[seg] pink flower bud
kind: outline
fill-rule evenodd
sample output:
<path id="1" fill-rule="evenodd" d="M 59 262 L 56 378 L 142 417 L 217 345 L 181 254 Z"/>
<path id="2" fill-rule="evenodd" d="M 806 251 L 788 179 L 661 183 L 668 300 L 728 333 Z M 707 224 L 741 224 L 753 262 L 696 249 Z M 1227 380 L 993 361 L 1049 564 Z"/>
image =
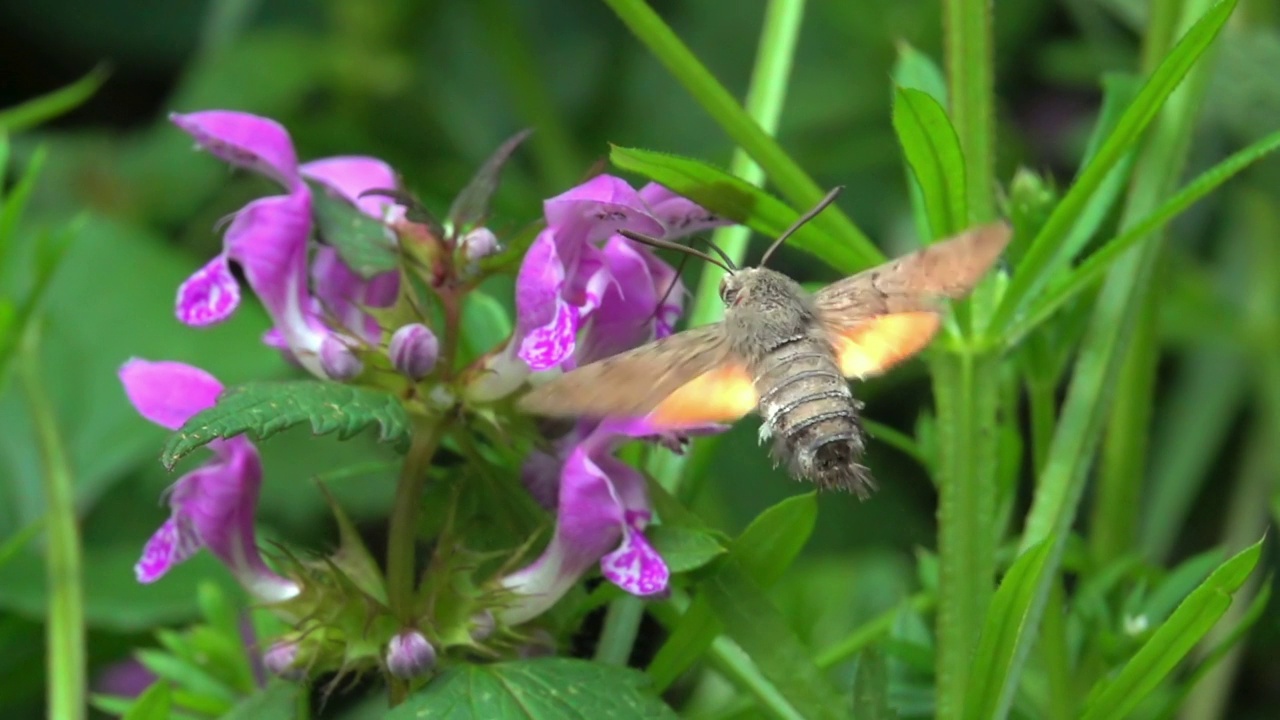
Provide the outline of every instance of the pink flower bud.
<path id="1" fill-rule="evenodd" d="M 419 323 L 414 323 L 400 327 L 392 336 L 389 349 L 390 358 L 395 368 L 404 375 L 416 381 L 430 374 L 437 362 L 439 350 L 438 340 L 429 328 Z"/>
<path id="2" fill-rule="evenodd" d="M 494 254 L 500 250 L 500 245 L 495 235 L 488 228 L 480 227 L 471 231 L 464 236 L 461 242 L 464 254 L 468 261 L 474 262 Z"/>
<path id="3" fill-rule="evenodd" d="M 295 681 L 303 679 L 305 673 L 303 669 L 294 666 L 298 654 L 299 646 L 297 642 L 292 640 L 283 640 L 273 643 L 263 656 L 263 665 L 270 672 L 285 679 Z"/>
<path id="4" fill-rule="evenodd" d="M 417 630 L 404 630 L 389 640 L 385 661 L 391 675 L 404 679 L 410 679 L 419 676 L 433 668 L 436 662 L 436 651 L 427 639 Z"/>

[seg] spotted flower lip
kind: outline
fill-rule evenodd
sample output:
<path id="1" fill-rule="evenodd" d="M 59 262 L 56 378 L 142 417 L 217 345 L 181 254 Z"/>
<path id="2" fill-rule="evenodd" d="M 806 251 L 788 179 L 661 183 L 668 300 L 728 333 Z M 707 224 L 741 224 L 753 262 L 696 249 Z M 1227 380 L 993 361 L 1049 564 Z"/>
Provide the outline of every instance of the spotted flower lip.
<path id="1" fill-rule="evenodd" d="M 639 323 L 645 334 L 655 338 L 668 334 L 680 310 L 683 289 L 672 285 L 679 282 L 673 269 L 646 249 L 616 234 L 623 230 L 670 239 L 727 223 L 694 203 L 654 183 L 637 191 L 621 179 L 610 175 L 600 175 L 544 203 L 547 227 L 538 235 L 523 260 L 516 283 L 517 320 L 511 350 L 535 372 L 585 361 L 575 357 L 579 331 L 593 316 L 598 324 L 609 324 L 608 315 L 645 311 L 654 321 Z M 620 298 L 605 307 L 606 294 L 615 289 Z M 607 345 L 616 344 L 622 339 L 610 338 L 599 341 Z M 659 309 L 657 300 L 664 295 L 668 298 Z"/>
<path id="2" fill-rule="evenodd" d="M 643 419 L 582 422 L 560 444 L 562 454 L 531 456 L 523 477 L 544 504 L 554 492 L 557 517 L 555 533 L 540 557 L 524 568 L 505 577 L 502 584 L 518 598 L 499 614 L 506 624 L 519 624 L 542 614 L 564 595 L 589 568 L 598 563 L 605 578 L 632 594 L 644 597 L 661 595 L 667 591 L 670 575 L 668 566 L 643 533 L 652 517 L 643 475 L 611 454 L 616 446 L 626 439 L 656 437 L 666 434 Z M 721 431 L 721 425 L 690 428 L 693 434 Z"/>
<path id="3" fill-rule="evenodd" d="M 233 165 L 256 172 L 280 184 L 287 194 L 259 198 L 238 211 L 225 233 L 223 251 L 178 288 L 176 310 L 180 322 L 198 327 L 226 320 L 238 307 L 242 294 L 229 265 L 235 261 L 272 318 L 276 335 L 304 368 L 321 378 L 332 378 L 331 368 L 349 369 L 356 366 L 353 346 L 376 339 L 376 327 L 360 308 L 391 305 L 397 295 L 398 275 L 390 272 L 365 281 L 344 265 L 330 247 L 319 252 L 310 277 L 317 282 L 314 296 L 309 288 L 308 241 L 312 233 L 312 193 L 305 180 L 317 181 L 354 203 L 365 213 L 390 221 L 402 215 L 404 209 L 382 196 L 360 196 L 365 190 L 395 188 L 398 180 L 389 166 L 375 158 L 356 156 L 326 158 L 299 165 L 288 132 L 274 120 L 240 112 L 217 110 L 170 116 L 173 123 L 194 137 L 200 147 Z M 352 358 L 334 358 L 333 352 L 352 354 Z M 321 348 L 328 350 L 329 357 L 321 358 Z"/>
<path id="4" fill-rule="evenodd" d="M 300 593 L 298 584 L 273 572 L 266 564 L 258 551 L 253 523 L 262 479 L 261 461 L 254 445 L 242 436 L 208 443 L 215 458 L 180 478 L 170 489 L 167 498 L 172 513 L 147 543 L 135 570 L 139 582 L 151 584 L 203 547 L 220 559 L 252 594 L 265 601 L 284 601 Z M 210 374 L 191 365 L 169 361 L 150 361 L 134 358 L 123 364 L 119 374 L 128 398 L 143 417 L 167 429 L 176 430 L 197 413 L 214 405 L 224 386 Z"/>

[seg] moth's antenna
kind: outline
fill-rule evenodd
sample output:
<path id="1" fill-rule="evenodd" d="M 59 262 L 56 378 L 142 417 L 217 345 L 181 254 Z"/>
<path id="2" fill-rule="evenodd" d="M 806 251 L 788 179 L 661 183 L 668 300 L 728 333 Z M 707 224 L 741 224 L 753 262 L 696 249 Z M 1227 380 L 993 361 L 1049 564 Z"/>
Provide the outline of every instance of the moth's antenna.
<path id="1" fill-rule="evenodd" d="M 731 273 L 737 270 L 731 259 L 719 248 L 712 244 L 708 243 L 722 258 L 718 259 L 708 254 L 691 247 L 670 241 L 651 237 L 627 230 L 620 230 L 619 234 L 631 240 L 657 248 L 668 249 L 684 253 L 698 257 L 714 264 Z"/>
<path id="2" fill-rule="evenodd" d="M 766 251 L 762 257 L 759 266 L 764 267 L 772 254 L 782 243 L 801 227 L 817 215 L 834 201 L 843 189 L 843 186 L 836 186 L 815 206 L 799 218 L 785 231 L 778 237 Z"/>

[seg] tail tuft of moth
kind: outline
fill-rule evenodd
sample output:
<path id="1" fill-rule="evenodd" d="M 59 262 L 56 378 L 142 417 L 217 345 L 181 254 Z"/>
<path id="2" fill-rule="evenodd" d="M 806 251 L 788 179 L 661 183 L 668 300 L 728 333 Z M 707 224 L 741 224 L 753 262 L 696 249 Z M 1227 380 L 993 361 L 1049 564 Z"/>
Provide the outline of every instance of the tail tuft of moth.
<path id="1" fill-rule="evenodd" d="M 853 493 L 861 500 L 866 501 L 877 488 L 868 468 L 858 462 L 862 454 L 862 443 L 858 438 L 831 437 L 805 452 L 798 453 L 795 474 L 814 483 L 820 491 L 836 491 Z"/>

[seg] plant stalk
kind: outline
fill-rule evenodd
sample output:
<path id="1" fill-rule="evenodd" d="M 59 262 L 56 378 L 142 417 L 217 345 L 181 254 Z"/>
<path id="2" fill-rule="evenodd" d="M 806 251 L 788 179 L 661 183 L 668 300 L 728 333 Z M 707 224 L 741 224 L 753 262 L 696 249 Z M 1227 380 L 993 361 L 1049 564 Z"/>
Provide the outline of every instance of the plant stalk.
<path id="1" fill-rule="evenodd" d="M 46 522 L 48 542 L 46 554 L 46 578 L 49 608 L 46 632 L 47 654 L 47 705 L 51 718 L 78 720 L 86 717 L 86 635 L 83 599 L 83 556 L 76 511 L 73 474 L 51 401 L 46 392 L 40 369 L 38 323 L 33 323 L 25 335 L 20 364 L 21 383 L 26 393 L 44 471 L 43 476 L 46 499 Z"/>

